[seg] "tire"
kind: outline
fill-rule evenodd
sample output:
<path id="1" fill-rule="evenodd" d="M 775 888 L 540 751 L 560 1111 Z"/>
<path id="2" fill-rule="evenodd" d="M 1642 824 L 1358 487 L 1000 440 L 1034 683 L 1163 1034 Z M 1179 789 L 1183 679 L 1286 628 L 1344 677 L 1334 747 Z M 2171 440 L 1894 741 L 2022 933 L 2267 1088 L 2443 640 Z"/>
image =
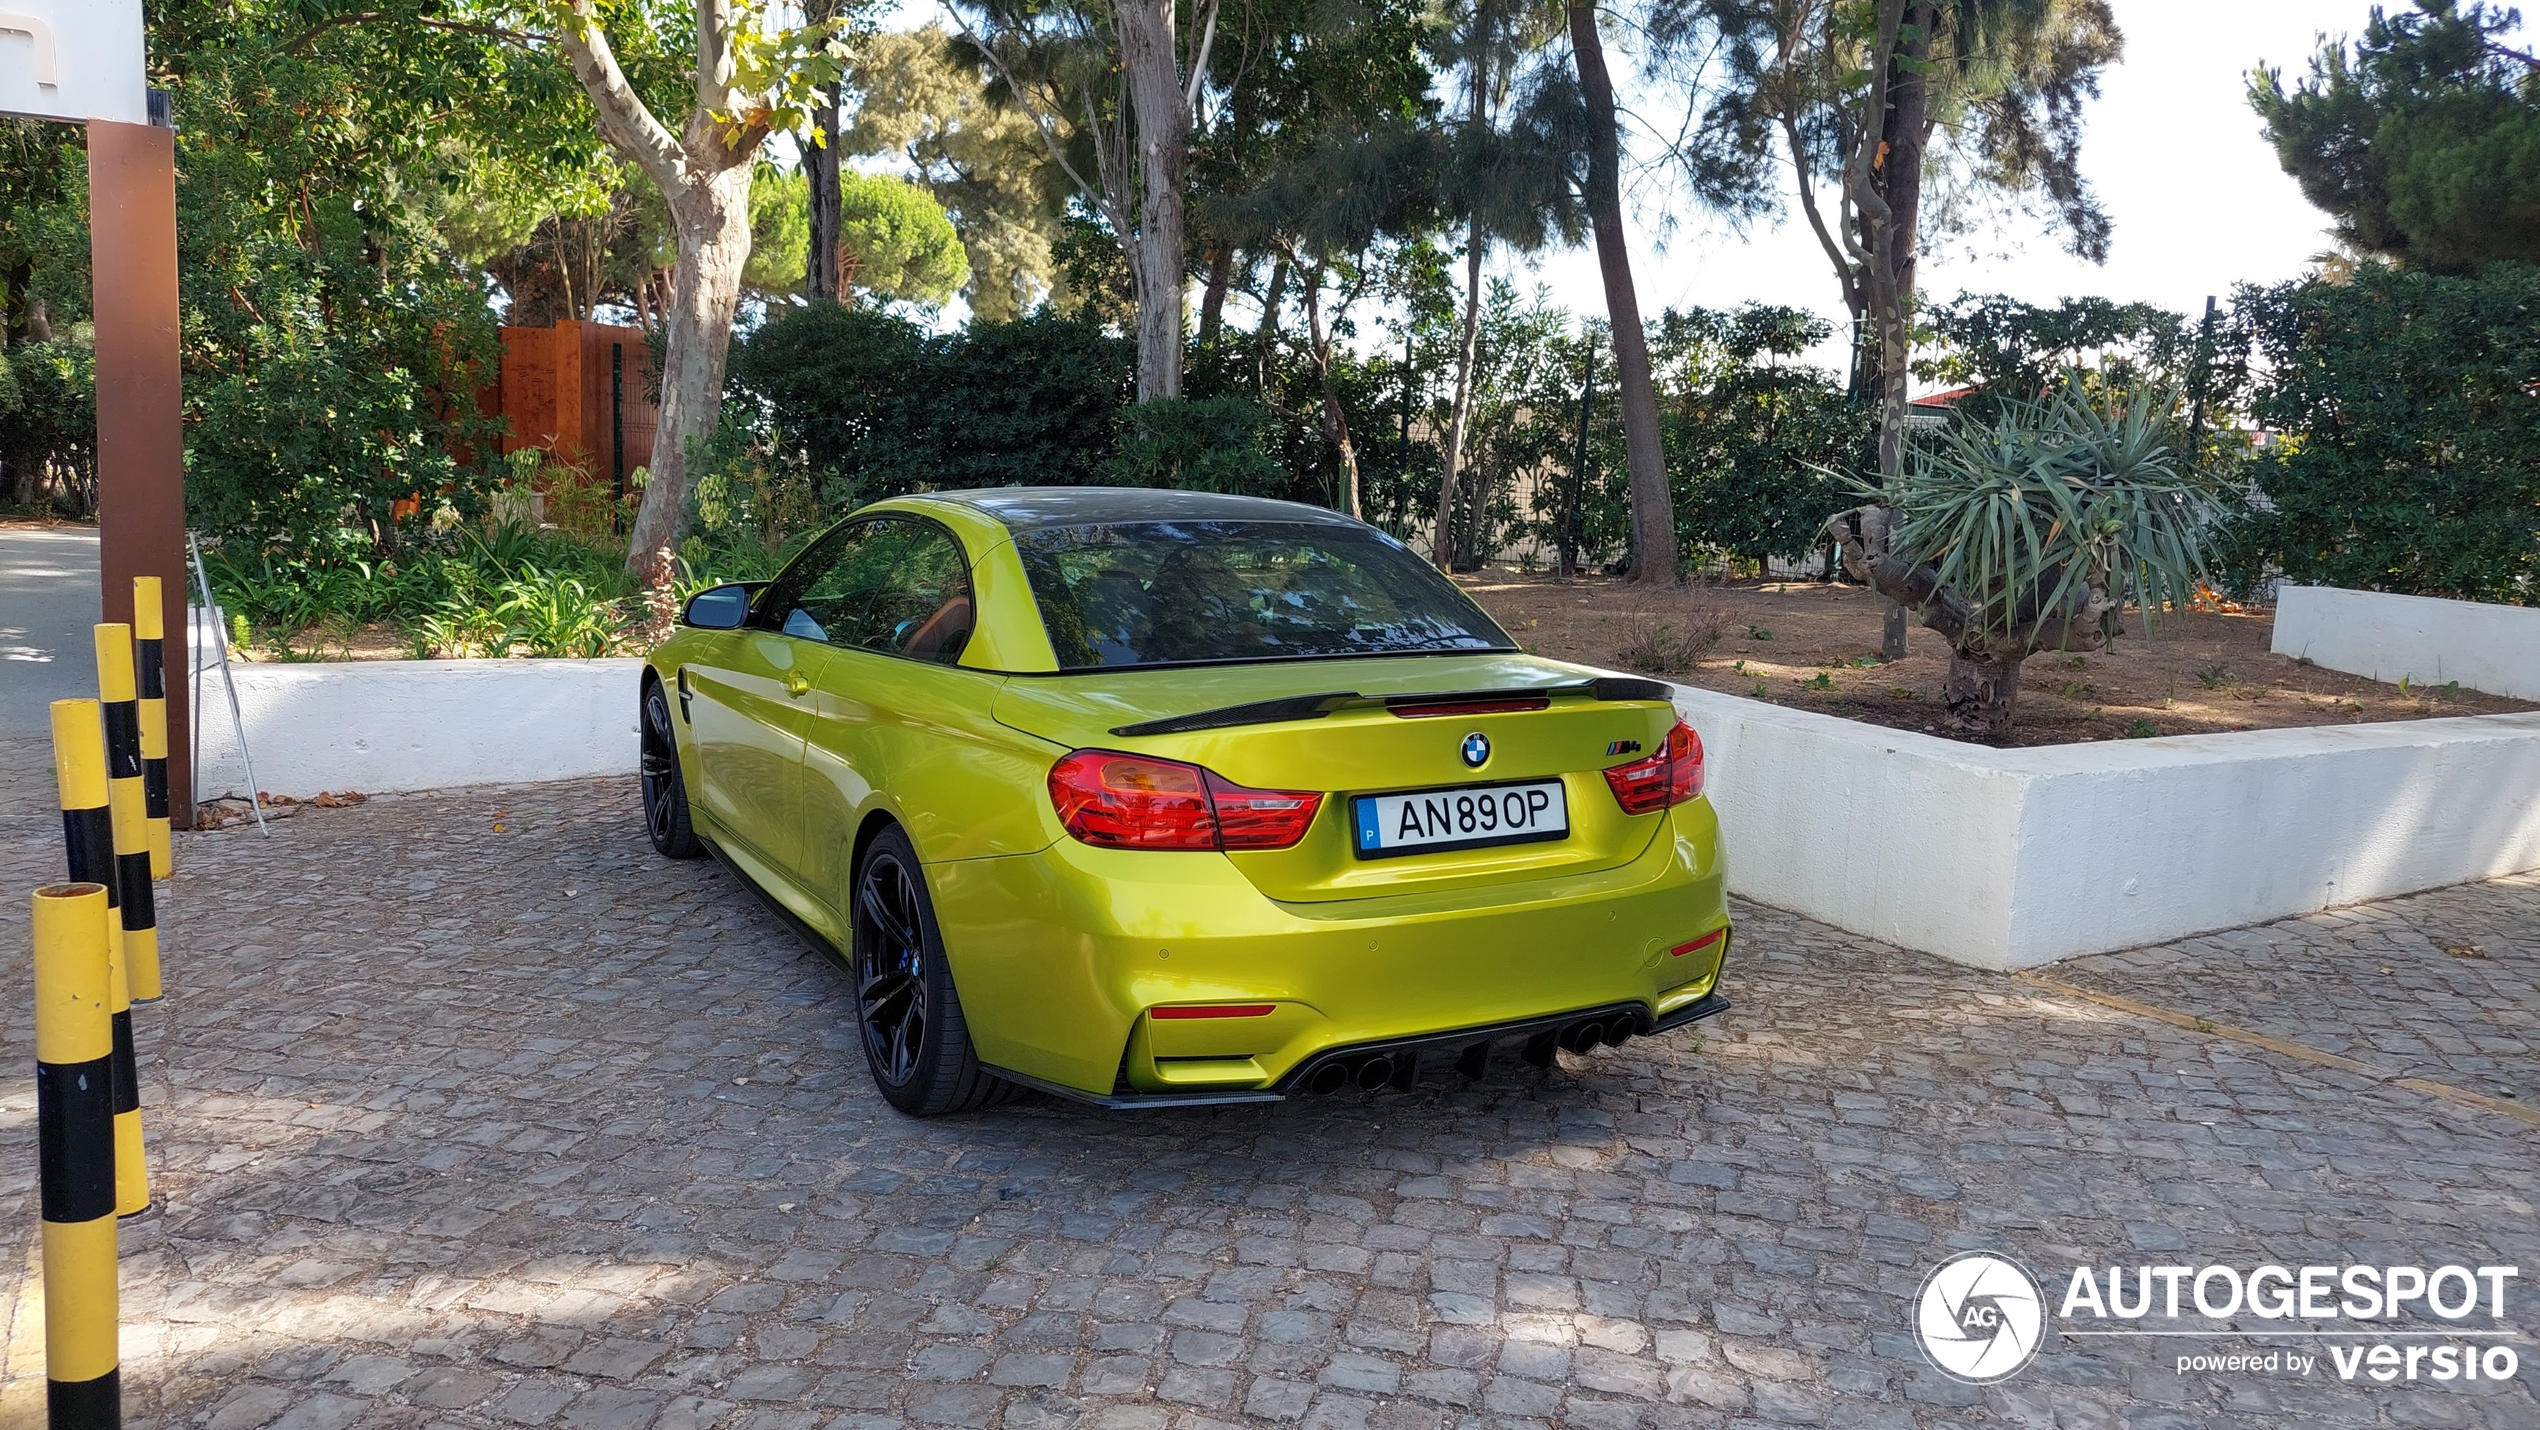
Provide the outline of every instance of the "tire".
<path id="1" fill-rule="evenodd" d="M 929 1117 L 994 1105 L 1013 1096 L 1019 1089 L 985 1071 L 976 1058 L 944 951 L 921 866 L 905 833 L 893 826 L 877 835 L 859 862 L 854 885 L 850 967 L 859 1040 L 877 1088 L 894 1107 L 910 1116 Z"/>
<path id="2" fill-rule="evenodd" d="M 706 852 L 693 830 L 667 697 L 658 680 L 646 682 L 641 706 L 639 766 L 648 837 L 656 851 L 671 859 L 694 859 Z"/>

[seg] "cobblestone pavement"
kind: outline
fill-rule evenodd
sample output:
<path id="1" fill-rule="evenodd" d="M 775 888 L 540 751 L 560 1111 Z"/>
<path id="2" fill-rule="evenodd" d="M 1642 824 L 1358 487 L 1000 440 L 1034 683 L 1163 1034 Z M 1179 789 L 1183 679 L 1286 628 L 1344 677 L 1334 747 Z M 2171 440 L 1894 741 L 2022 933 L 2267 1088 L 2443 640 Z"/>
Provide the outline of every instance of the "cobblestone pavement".
<path id="1" fill-rule="evenodd" d="M 967 1427 L 1195 1430 L 1218 1424 L 1409 1427 L 2321 1425 L 2540 1426 L 2531 1341 L 2517 1381 L 2379 1386 L 2333 1375 L 2175 1374 L 2176 1341 L 2060 1343 L 2009 1383 L 1971 1390 L 1927 1369 L 1907 1335 L 1906 1307 L 1930 1265 L 1958 1248 L 1998 1248 L 2042 1269 L 2143 1261 L 2519 1265 L 2510 1323 L 2540 1322 L 2540 1127 L 1910 954 L 1768 909 L 1744 905 L 1728 1015 L 1688 1032 L 1453 1091 L 1146 1115 L 1101 1114 L 1042 1099 L 939 1123 L 902 1119 L 875 1096 L 844 1028 L 844 982 L 713 865 L 661 862 L 642 844 L 630 791 L 613 782 L 456 791 L 304 813 L 274 829 L 179 837 L 177 878 L 163 895 L 170 999 L 138 1014 L 161 1212 L 125 1228 L 125 1370 L 131 1424 L 156 1426 Z M 2531 1083 L 2540 879 L 2462 888 L 2059 968 L 2058 975 L 2490 1093 Z M 20 891 L 57 870 L 41 746 L 0 742 L 0 868 Z M 33 1228 L 30 1035 L 22 1013 L 0 1026 L 0 1214 Z M 25 1266 L 0 1256 L 0 1308 L 16 1306 L 7 1404 L 27 1408 L 41 1375 Z M 23 893 L 0 904 L 0 974 L 10 1009 L 26 1007 Z"/>

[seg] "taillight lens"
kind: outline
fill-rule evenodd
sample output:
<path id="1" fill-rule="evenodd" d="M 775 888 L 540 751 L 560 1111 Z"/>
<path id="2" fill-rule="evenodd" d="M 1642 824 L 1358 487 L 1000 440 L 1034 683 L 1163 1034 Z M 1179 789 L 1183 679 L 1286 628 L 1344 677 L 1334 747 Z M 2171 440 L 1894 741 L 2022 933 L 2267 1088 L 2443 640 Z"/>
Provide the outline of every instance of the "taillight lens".
<path id="1" fill-rule="evenodd" d="M 1211 772 L 1204 772 L 1208 792 L 1215 810 L 1222 847 L 1229 850 L 1261 850 L 1291 847 L 1302 839 L 1314 817 L 1323 796 L 1318 792 L 1267 790 L 1238 786 Z"/>
<path id="2" fill-rule="evenodd" d="M 1054 765 L 1048 781 L 1053 803 L 1064 827 L 1079 841 L 1098 847 L 1179 850 L 1258 850 L 1287 848 L 1300 841 L 1310 826 L 1323 796 L 1318 792 L 1266 790 L 1239 786 L 1201 767 L 1177 761 L 1099 750 L 1074 752 Z"/>
<path id="3" fill-rule="evenodd" d="M 1698 735 L 1680 719 L 1669 732 L 1661 750 L 1639 761 L 1603 771 L 1622 811 L 1634 815 L 1650 813 L 1692 800 L 1702 794 L 1704 753 Z"/>
<path id="4" fill-rule="evenodd" d="M 1097 847 L 1159 849 L 1216 849 L 1217 828 L 1206 790 L 1206 772 L 1189 764 L 1100 751 L 1084 751 L 1069 755 L 1052 769 L 1048 782 L 1054 804 L 1064 826 L 1077 840 Z"/>

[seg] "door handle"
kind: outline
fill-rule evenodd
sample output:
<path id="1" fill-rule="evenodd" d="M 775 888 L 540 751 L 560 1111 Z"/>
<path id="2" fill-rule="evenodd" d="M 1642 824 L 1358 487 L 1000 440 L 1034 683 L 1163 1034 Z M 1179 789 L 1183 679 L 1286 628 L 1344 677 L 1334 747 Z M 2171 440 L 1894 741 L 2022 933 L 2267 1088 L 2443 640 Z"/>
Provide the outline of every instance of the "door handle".
<path id="1" fill-rule="evenodd" d="M 784 680 L 784 688 L 790 697 L 799 698 L 808 693 L 812 687 L 808 678 L 798 671 L 787 671 Z"/>

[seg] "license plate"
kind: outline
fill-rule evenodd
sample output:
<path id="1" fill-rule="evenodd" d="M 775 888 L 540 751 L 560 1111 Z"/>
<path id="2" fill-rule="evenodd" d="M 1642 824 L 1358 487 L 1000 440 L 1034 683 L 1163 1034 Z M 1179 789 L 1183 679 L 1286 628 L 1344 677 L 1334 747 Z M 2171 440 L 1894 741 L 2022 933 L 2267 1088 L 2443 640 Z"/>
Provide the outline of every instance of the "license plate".
<path id="1" fill-rule="evenodd" d="M 1564 784 L 1558 780 L 1355 797 L 1353 804 L 1356 854 L 1367 859 L 1566 838 L 1568 830 Z"/>

